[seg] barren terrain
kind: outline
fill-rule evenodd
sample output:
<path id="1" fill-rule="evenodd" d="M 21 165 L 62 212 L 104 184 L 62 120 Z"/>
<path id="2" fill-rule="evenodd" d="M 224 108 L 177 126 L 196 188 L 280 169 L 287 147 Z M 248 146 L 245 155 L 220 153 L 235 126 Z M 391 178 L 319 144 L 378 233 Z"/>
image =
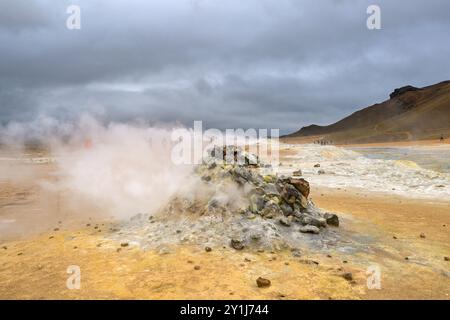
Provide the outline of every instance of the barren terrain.
<path id="1" fill-rule="evenodd" d="M 71 209 L 70 195 L 54 193 L 40 189 L 38 181 L 53 178 L 54 163 L 20 165 L 15 172 L 10 168 L 0 183 L 0 297 L 8 299 L 20 298 L 31 299 L 103 299 L 238 299 L 450 299 L 450 263 L 448 259 L 450 248 L 450 203 L 448 198 L 434 199 L 415 199 L 393 194 L 371 192 L 360 188 L 331 188 L 312 184 L 311 197 L 318 207 L 338 214 L 341 222 L 338 232 L 343 236 L 336 246 L 314 250 L 306 246 L 296 253 L 289 250 L 271 251 L 259 251 L 248 249 L 237 251 L 227 245 L 214 247 L 208 252 L 200 245 L 174 245 L 161 250 L 144 250 L 134 243 L 124 244 L 111 236 L 117 221 L 108 217 L 95 215 L 92 206 L 75 212 Z M 70 290 L 66 287 L 67 269 L 71 264 L 81 267 L 81 290 Z M 367 267 L 379 266 L 381 273 L 381 289 L 368 289 L 367 284 Z M 271 287 L 259 288 L 255 281 L 260 276 L 271 280 Z M 300 163 L 290 158 L 282 158 L 286 170 Z M 282 156 L 295 155 L 295 151 L 284 149 Z M 36 168 L 31 175 L 25 173 L 30 165 Z M 353 276 L 350 281 L 343 276 L 349 273 Z M 11 179 L 18 174 L 22 179 Z"/>

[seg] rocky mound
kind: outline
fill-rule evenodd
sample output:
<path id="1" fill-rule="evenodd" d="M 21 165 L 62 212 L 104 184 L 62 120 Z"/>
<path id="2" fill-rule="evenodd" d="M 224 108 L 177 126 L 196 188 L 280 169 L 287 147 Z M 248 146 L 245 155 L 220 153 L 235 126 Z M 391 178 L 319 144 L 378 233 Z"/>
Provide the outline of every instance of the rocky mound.
<path id="1" fill-rule="evenodd" d="M 284 247 L 295 247 L 306 238 L 324 233 L 328 226 L 339 226 L 339 218 L 334 214 L 322 213 L 309 198 L 310 188 L 309 184 L 304 178 L 279 176 L 272 172 L 270 166 L 261 164 L 256 156 L 243 152 L 240 148 L 227 147 L 218 151 L 212 151 L 203 164 L 196 167 L 194 171 L 195 182 L 185 190 L 181 189 L 159 213 L 153 216 L 139 215 L 123 226 L 120 234 L 144 245 L 153 247 L 163 244 L 180 243 L 194 243 L 208 245 L 228 245 L 240 251 L 249 245 L 258 248 L 277 249 Z"/>
<path id="2" fill-rule="evenodd" d="M 390 99 L 392 99 L 401 95 L 407 92 L 413 91 L 417 91 L 420 90 L 419 88 L 409 85 L 398 88 L 397 88 L 391 93 L 390 94 Z"/>

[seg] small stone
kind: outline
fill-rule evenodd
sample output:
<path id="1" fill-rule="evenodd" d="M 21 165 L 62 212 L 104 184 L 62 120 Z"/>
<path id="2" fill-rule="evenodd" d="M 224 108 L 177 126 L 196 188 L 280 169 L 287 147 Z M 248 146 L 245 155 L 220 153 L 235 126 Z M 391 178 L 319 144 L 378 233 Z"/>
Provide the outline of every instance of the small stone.
<path id="1" fill-rule="evenodd" d="M 420 238 L 426 238 L 426 235 L 423 233 L 421 233 L 420 236 Z"/>
<path id="2" fill-rule="evenodd" d="M 326 219 L 326 223 L 329 225 L 338 227 L 339 225 L 339 219 L 337 215 L 336 214 L 326 213 L 325 212 L 324 218 Z"/>
<path id="3" fill-rule="evenodd" d="M 329 258 L 331 258 L 333 257 L 329 254 L 327 254 L 328 259 Z"/>
<path id="4" fill-rule="evenodd" d="M 75 246 L 74 245 L 73 249 L 77 249 L 79 247 Z"/>
<path id="5" fill-rule="evenodd" d="M 3 246 L 2 249 L 7 250 L 7 246 Z"/>
<path id="6" fill-rule="evenodd" d="M 200 266 L 196 265 L 195 267 L 194 265 L 194 270 L 199 270 L 202 268 Z"/>
<path id="7" fill-rule="evenodd" d="M 271 285 L 271 281 L 267 279 L 260 277 L 256 280 L 256 282 L 258 287 L 262 288 L 263 287 L 267 287 Z"/>
<path id="8" fill-rule="evenodd" d="M 207 252 L 211 252 L 212 250 L 212 248 L 210 247 L 205 247 L 205 251 Z"/>
<path id="9" fill-rule="evenodd" d="M 393 239 L 399 239 L 395 236 L 393 236 Z"/>
<path id="10" fill-rule="evenodd" d="M 320 167 L 320 164 L 315 164 L 314 167 L 316 168 Z"/>
<path id="11" fill-rule="evenodd" d="M 306 226 L 301 227 L 300 226 L 299 231 L 303 233 L 308 233 L 317 234 L 321 231 L 320 230 L 318 227 L 310 225 L 306 225 Z"/>
<path id="12" fill-rule="evenodd" d="M 124 242 L 126 243 L 121 243 L 121 247 L 128 247 L 129 245 L 129 243 Z"/>
<path id="13" fill-rule="evenodd" d="M 444 257 L 444 261 L 450 261 L 450 257 L 446 257 L 448 256 Z"/>
<path id="14" fill-rule="evenodd" d="M 320 171 L 319 169 L 317 173 L 320 175 L 325 174 L 325 171 L 322 169 L 320 169 Z"/>
<path id="15" fill-rule="evenodd" d="M 50 236 L 49 239 L 53 239 L 54 237 L 55 236 Z"/>
<path id="16" fill-rule="evenodd" d="M 122 249 L 123 248 L 118 248 L 117 247 L 116 252 L 120 252 Z"/>
<path id="17" fill-rule="evenodd" d="M 236 239 L 231 239 L 230 243 L 231 247 L 235 249 L 236 250 L 243 250 L 245 246 L 244 245 L 242 240 Z"/>
<path id="18" fill-rule="evenodd" d="M 346 264 L 349 262 L 347 260 L 343 260 L 343 263 Z"/>
<path id="19" fill-rule="evenodd" d="M 351 272 L 346 272 L 342 275 L 345 280 L 351 281 L 353 280 L 353 276 Z"/>
<path id="20" fill-rule="evenodd" d="M 408 260 L 409 260 L 409 257 L 406 257 L 403 259 Z"/>
<path id="21" fill-rule="evenodd" d="M 91 226 L 91 224 L 87 223 L 89 224 L 86 224 L 87 227 Z"/>
<path id="22" fill-rule="evenodd" d="M 161 255 L 165 255 L 170 253 L 170 250 L 168 248 L 164 247 L 163 247 L 159 249 L 158 253 Z"/>
<path id="23" fill-rule="evenodd" d="M 299 262 L 303 264 L 312 265 L 319 265 L 319 262 L 314 260 L 308 259 L 300 259 Z"/>
<path id="24" fill-rule="evenodd" d="M 19 256 L 23 255 L 23 253 L 21 252 L 16 255 Z"/>
<path id="25" fill-rule="evenodd" d="M 279 223 L 284 226 L 289 227 L 291 226 L 291 224 L 290 220 L 286 217 L 282 216 L 284 217 L 282 217 L 279 219 Z"/>
<path id="26" fill-rule="evenodd" d="M 285 262 L 285 265 L 289 265 L 289 262 Z"/>
<path id="27" fill-rule="evenodd" d="M 302 176 L 302 172 L 300 168 L 299 170 L 294 171 L 292 175 L 295 176 Z"/>
<path id="28" fill-rule="evenodd" d="M 246 212 L 245 215 L 246 218 L 250 220 L 255 219 L 256 217 L 256 215 L 251 212 Z"/>
<path id="29" fill-rule="evenodd" d="M 55 228 L 52 230 L 56 231 L 59 231 L 59 228 Z"/>

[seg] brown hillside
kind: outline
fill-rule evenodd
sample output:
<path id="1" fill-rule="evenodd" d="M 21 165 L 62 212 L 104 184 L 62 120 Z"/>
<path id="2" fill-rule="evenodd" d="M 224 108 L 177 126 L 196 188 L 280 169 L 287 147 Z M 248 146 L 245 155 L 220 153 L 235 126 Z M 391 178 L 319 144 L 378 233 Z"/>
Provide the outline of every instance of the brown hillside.
<path id="1" fill-rule="evenodd" d="M 358 111 L 335 123 L 327 126 L 321 126 L 313 125 L 305 127 L 294 133 L 284 137 L 284 139 L 304 137 L 314 137 L 318 139 L 331 140 L 335 143 L 357 143 L 382 142 L 427 139 L 438 139 L 442 135 L 450 137 L 450 80 L 426 87 L 420 88 L 408 86 L 397 89 L 390 94 L 390 99 L 378 104 L 373 105 Z"/>

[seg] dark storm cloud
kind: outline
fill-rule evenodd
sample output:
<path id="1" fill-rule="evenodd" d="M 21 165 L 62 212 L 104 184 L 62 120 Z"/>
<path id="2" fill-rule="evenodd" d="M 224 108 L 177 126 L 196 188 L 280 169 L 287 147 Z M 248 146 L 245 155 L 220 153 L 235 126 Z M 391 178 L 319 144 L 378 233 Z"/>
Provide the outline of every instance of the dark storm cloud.
<path id="1" fill-rule="evenodd" d="M 39 114 L 47 114 L 59 117 L 74 117 L 86 111 L 110 120 L 128 120 L 144 118 L 150 121 L 182 122 L 191 126 L 193 120 L 204 120 L 207 126 L 223 128 L 246 127 L 277 127 L 287 133 L 309 123 L 324 124 L 335 121 L 359 108 L 384 100 L 393 88 L 409 84 L 423 86 L 450 78 L 450 48 L 448 36 L 450 29 L 450 2 L 445 0 L 381 1 L 328 0 L 324 1 L 265 0 L 231 1 L 207 0 L 135 1 L 53 1 L 49 0 L 23 1 L 3 0 L 0 5 L 0 121 L 31 119 Z M 380 5 L 382 12 L 382 30 L 369 31 L 366 27 L 366 7 L 373 3 Z M 69 4 L 80 4 L 82 17 L 81 30 L 67 30 L 66 25 L 66 9 Z"/>

